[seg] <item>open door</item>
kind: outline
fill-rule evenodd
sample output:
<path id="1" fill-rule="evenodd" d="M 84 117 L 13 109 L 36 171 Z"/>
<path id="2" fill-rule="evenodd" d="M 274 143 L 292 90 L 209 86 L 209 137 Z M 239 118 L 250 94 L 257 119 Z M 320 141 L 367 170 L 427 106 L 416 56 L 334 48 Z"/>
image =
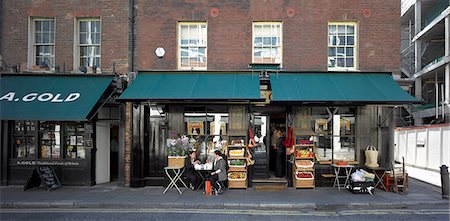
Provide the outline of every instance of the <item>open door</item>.
<path id="1" fill-rule="evenodd" d="M 96 122 L 96 148 L 97 150 L 95 156 L 96 156 L 95 163 L 95 178 L 96 184 L 98 184 L 110 182 L 110 122 Z"/>

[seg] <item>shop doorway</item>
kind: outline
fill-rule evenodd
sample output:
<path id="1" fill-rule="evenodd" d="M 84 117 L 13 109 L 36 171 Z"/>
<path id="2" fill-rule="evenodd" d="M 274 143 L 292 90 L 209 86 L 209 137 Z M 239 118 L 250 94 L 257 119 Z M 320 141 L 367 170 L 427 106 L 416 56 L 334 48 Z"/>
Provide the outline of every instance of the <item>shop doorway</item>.
<path id="1" fill-rule="evenodd" d="M 275 129 L 286 131 L 286 107 L 276 106 L 274 107 L 255 107 L 252 112 L 251 123 L 254 133 L 257 146 L 253 151 L 254 152 L 253 156 L 255 160 L 254 169 L 254 175 L 253 180 L 256 187 L 260 185 L 264 186 L 274 184 L 279 184 L 285 187 L 287 182 L 286 175 L 286 161 L 282 161 L 276 160 L 277 155 L 273 147 L 272 143 L 272 139 L 274 136 Z M 275 170 L 278 162 L 278 167 L 282 169 L 282 174 L 277 177 L 275 173 Z M 273 142 L 276 143 L 276 138 Z"/>
<path id="2" fill-rule="evenodd" d="M 110 181 L 113 182 L 117 182 L 118 180 L 118 160 L 119 162 L 118 153 L 118 133 L 119 129 L 118 125 L 111 125 L 110 132 L 110 140 L 111 138 L 110 145 Z"/>
<path id="3" fill-rule="evenodd" d="M 285 153 L 283 154 L 284 150 L 280 149 L 278 151 L 275 147 L 281 134 L 285 134 L 286 128 L 286 112 L 278 112 L 270 114 L 270 121 L 269 126 L 270 130 L 269 151 L 268 157 L 269 163 L 269 179 L 279 180 L 280 178 L 285 180 L 286 176 L 286 169 Z"/>

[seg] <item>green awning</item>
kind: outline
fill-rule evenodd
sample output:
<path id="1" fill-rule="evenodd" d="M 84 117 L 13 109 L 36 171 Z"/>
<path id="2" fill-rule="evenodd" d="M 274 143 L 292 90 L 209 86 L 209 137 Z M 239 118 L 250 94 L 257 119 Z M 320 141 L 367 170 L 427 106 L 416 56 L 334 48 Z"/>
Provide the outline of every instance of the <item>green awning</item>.
<path id="1" fill-rule="evenodd" d="M 330 73 L 273 73 L 269 76 L 272 89 L 272 102 L 292 102 L 315 103 L 349 103 L 372 104 L 394 104 L 417 103 L 421 102 L 405 92 L 393 79 L 389 73 Z"/>
<path id="2" fill-rule="evenodd" d="M 178 72 L 152 73 L 140 72 L 137 77 L 117 100 L 140 101 L 150 100 L 163 101 L 179 101 L 183 100 L 206 101 L 213 101 L 217 100 L 224 101 L 261 101 L 260 92 L 259 74 L 252 74 L 248 72 L 240 73 L 233 72 L 227 73 L 222 72 L 218 73 L 202 72 Z"/>
<path id="3" fill-rule="evenodd" d="M 15 75 L 2 75 L 0 78 L 0 119 L 5 120 L 35 120 L 58 121 L 83 121 L 87 120 L 92 110 L 112 81 L 112 76 L 105 76 L 69 75 L 65 76 L 61 75 L 23 75 L 17 74 Z"/>

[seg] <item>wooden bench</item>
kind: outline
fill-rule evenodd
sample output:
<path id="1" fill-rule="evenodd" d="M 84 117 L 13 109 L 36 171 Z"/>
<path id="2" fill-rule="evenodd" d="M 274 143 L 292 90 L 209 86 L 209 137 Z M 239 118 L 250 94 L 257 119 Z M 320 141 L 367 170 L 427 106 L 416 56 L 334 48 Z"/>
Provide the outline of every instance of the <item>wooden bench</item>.
<path id="1" fill-rule="evenodd" d="M 320 175 L 324 178 L 334 178 L 337 176 L 334 174 L 322 174 Z"/>

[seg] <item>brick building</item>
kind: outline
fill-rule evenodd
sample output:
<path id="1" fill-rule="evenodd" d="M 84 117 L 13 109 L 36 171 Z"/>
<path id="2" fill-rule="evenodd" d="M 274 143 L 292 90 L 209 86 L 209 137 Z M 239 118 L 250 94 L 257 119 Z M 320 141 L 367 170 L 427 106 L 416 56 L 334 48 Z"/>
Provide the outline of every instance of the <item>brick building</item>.
<path id="1" fill-rule="evenodd" d="M 89 185 L 123 179 L 123 168 L 119 179 L 117 145 L 119 126 L 119 104 L 112 99 L 115 90 L 112 82 L 116 76 L 129 73 L 129 51 L 128 46 L 129 28 L 129 5 L 127 1 L 70 1 L 47 0 L 43 1 L 1 1 L 1 20 L 0 65 L 2 95 L 1 156 L 1 184 L 24 184 L 31 173 L 34 165 L 53 165 L 62 185 Z M 65 96 L 71 98 L 65 102 Z M 17 101 L 12 100 L 15 95 Z"/>
<path id="2" fill-rule="evenodd" d="M 134 47 L 134 70 L 138 72 L 137 78 L 118 100 L 134 103 L 127 122 L 129 136 L 126 140 L 125 152 L 130 154 L 125 170 L 130 172 L 126 180 L 132 186 L 161 185 L 165 179 L 164 168 L 167 164 L 167 156 L 170 151 L 164 139 L 175 134 L 185 134 L 196 139 L 200 158 L 204 160 L 217 148 L 227 152 L 221 144 L 225 139 L 229 144 L 240 139 L 247 143 L 250 129 L 257 133 L 261 142 L 253 155 L 256 162 L 249 173 L 248 186 L 253 179 L 265 182 L 274 176 L 278 166 L 276 154 L 270 145 L 271 128 L 293 129 L 295 138 L 314 141 L 317 165 L 315 169 L 317 185 L 326 185 L 327 181 L 321 174 L 331 173 L 330 163 L 339 160 L 364 162 L 364 149 L 368 144 L 380 147 L 379 163 L 389 165 L 393 145 L 390 127 L 394 127 L 392 115 L 393 105 L 416 101 L 404 93 L 392 79 L 392 75 L 400 75 L 400 31 L 400 1 L 292 1 L 282 0 L 258 1 L 217 1 L 195 0 L 173 1 L 150 1 L 140 0 L 135 2 Z M 292 176 L 281 173 L 290 185 Z M 406 97 L 386 98 L 395 93 Z M 377 98 L 366 96 L 371 93 L 383 96 Z M 387 76 L 384 83 L 374 79 Z M 225 125 L 218 130 L 218 121 Z M 380 88 L 389 84 L 393 88 Z M 344 93 L 341 88 L 350 88 Z M 262 103 L 260 97 L 268 99 Z M 246 92 L 256 90 L 254 94 Z"/>

